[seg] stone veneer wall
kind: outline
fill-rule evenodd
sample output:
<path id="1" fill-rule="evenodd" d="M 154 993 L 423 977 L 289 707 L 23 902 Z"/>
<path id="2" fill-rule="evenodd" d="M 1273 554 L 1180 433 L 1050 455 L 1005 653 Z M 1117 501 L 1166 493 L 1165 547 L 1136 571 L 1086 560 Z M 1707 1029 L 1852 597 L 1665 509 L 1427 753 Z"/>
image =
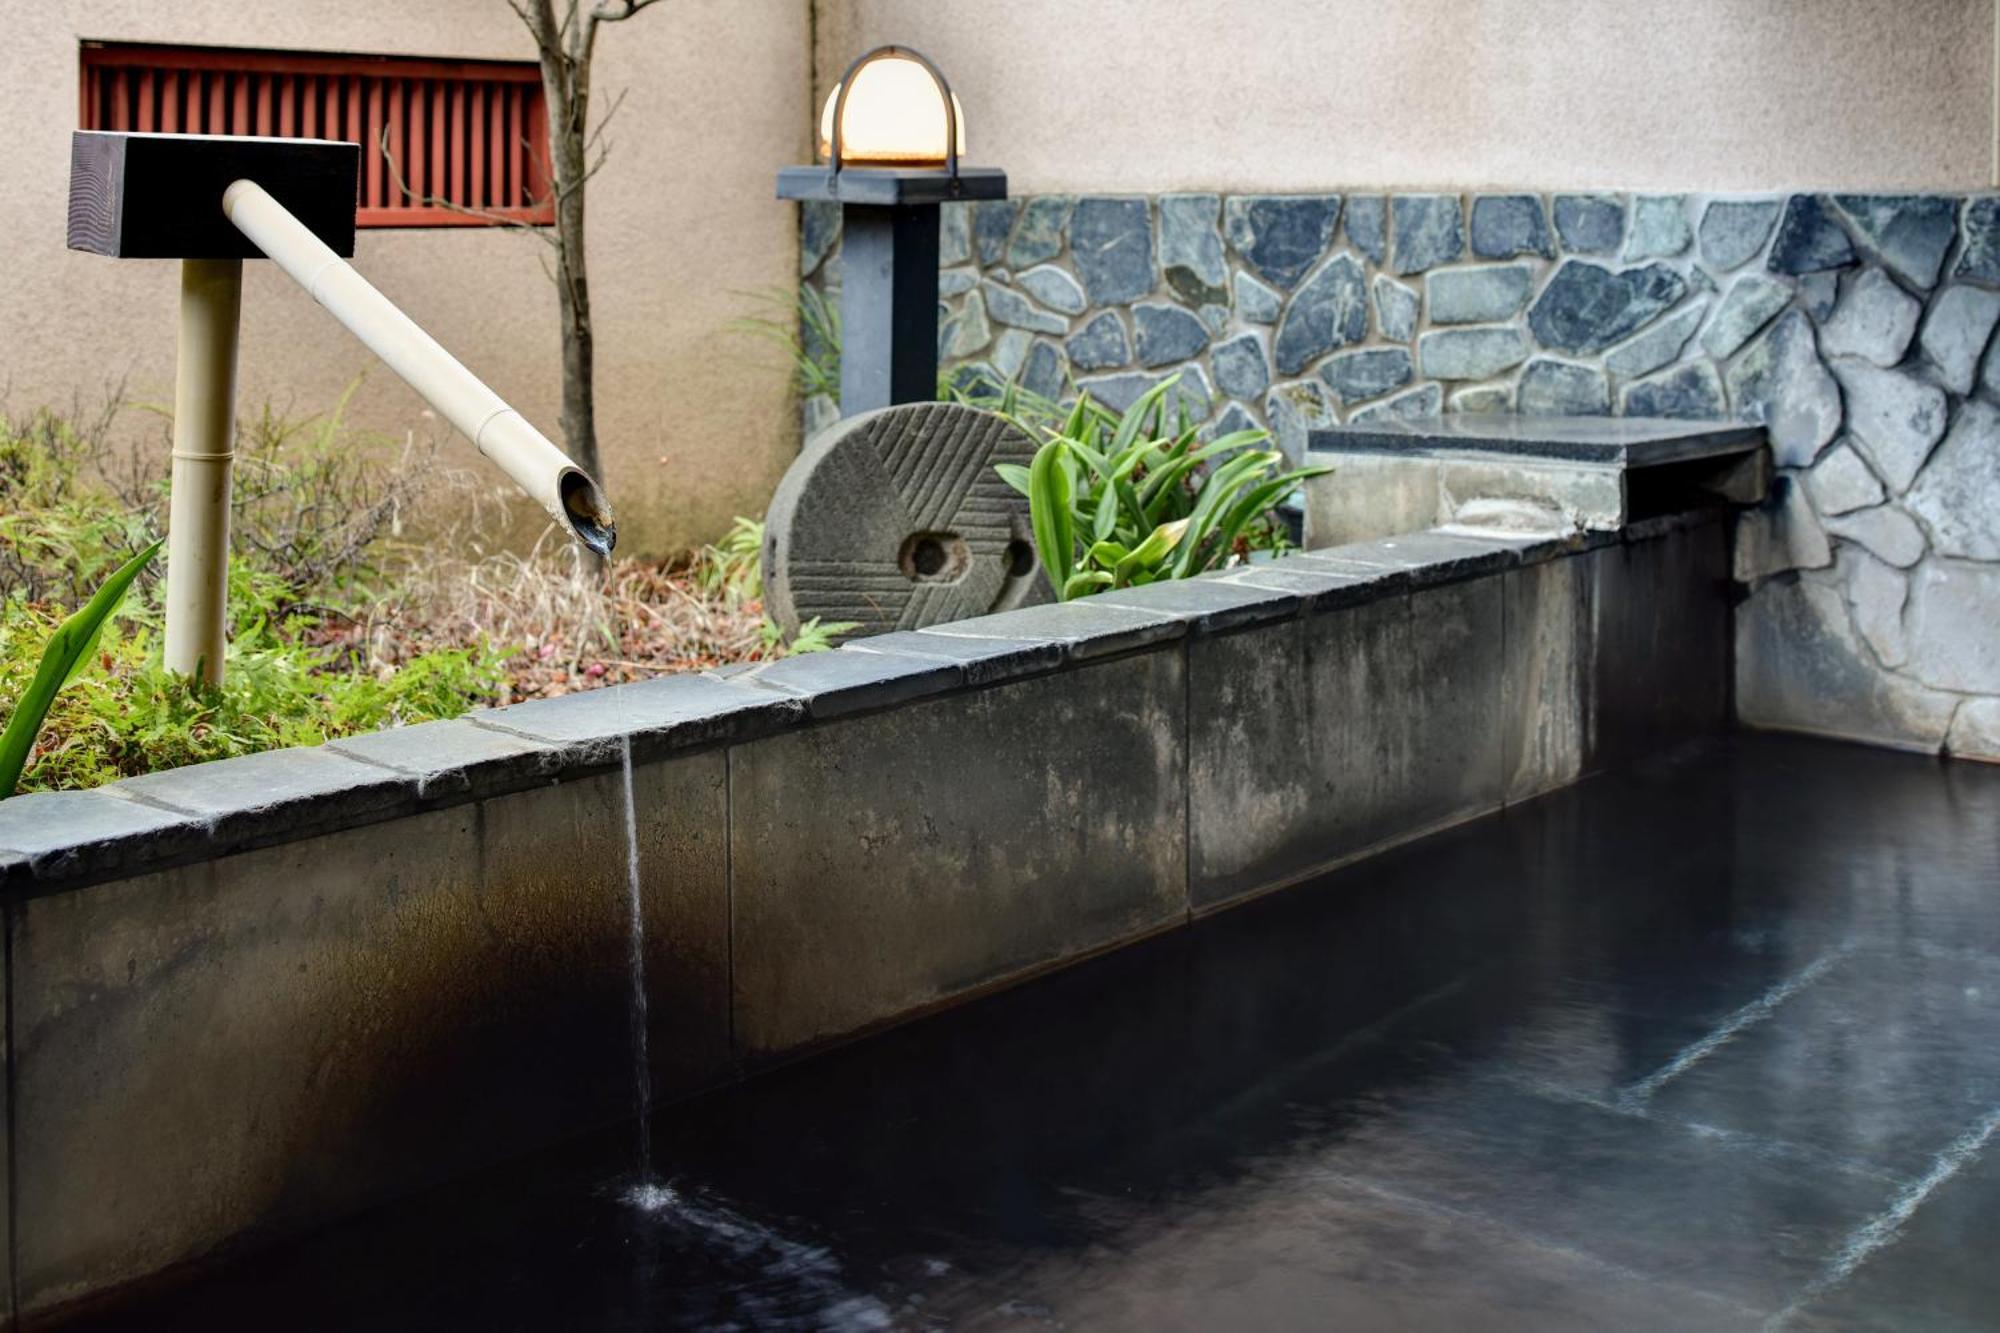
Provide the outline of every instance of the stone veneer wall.
<path id="1" fill-rule="evenodd" d="M 1264 425 L 1295 458 L 1315 425 L 1446 411 L 1732 417 L 1767 423 L 1780 476 L 1770 505 L 1739 525 L 1735 574 L 1749 589 L 1738 623 L 1738 711 L 1746 722 L 2000 759 L 2000 353 L 1987 350 L 2000 308 L 2000 197 L 1935 195 L 1326 194 L 1253 196 L 1191 193 L 1112 197 L 1052 195 L 945 208 L 941 252 L 941 353 L 958 376 L 1015 380 L 1050 398 L 1081 388 L 1120 408 L 1165 374 L 1183 374 L 1179 401 L 1212 432 Z M 838 211 L 810 204 L 802 210 L 802 273 L 827 291 L 838 288 Z M 829 400 L 807 403 L 808 430 L 838 413 Z"/>

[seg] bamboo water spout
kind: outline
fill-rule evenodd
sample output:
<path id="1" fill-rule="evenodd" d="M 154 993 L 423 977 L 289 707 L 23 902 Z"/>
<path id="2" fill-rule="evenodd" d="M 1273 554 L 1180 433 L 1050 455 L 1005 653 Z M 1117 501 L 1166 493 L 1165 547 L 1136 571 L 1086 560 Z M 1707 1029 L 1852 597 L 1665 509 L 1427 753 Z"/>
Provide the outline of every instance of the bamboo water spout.
<path id="1" fill-rule="evenodd" d="M 481 381 L 257 183 L 240 178 L 226 188 L 221 207 L 231 223 L 302 287 L 564 527 L 599 555 L 608 555 L 616 540 L 615 523 L 609 503 L 594 481 L 546 437 Z"/>

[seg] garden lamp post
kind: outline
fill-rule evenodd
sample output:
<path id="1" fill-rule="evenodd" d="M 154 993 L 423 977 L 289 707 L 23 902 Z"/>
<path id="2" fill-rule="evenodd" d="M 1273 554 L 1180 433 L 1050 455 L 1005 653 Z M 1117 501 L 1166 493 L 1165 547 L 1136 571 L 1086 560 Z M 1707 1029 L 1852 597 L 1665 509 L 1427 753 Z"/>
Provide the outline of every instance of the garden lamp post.
<path id="1" fill-rule="evenodd" d="M 960 165 L 965 140 L 962 111 L 944 76 L 930 60 L 908 47 L 882 46 L 856 59 L 825 102 L 820 123 L 820 152 L 827 164 L 781 168 L 776 186 L 779 199 L 837 201 L 842 208 L 841 407 L 843 415 L 936 397 L 940 204 L 947 202 L 1005 199 L 1008 186 L 1004 170 Z"/>

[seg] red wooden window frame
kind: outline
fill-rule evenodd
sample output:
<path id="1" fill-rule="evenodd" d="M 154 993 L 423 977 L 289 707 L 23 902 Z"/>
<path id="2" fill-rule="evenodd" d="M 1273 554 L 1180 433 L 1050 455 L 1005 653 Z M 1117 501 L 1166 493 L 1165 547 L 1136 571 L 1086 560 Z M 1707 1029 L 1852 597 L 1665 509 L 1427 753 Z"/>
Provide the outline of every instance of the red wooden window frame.
<path id="1" fill-rule="evenodd" d="M 83 129 L 328 138 L 359 142 L 363 147 L 357 227 L 485 226 L 504 221 L 548 226 L 554 222 L 548 167 L 548 133 L 539 68 L 532 62 L 463 61 L 381 56 L 180 47 L 92 42 L 81 44 L 80 124 Z M 379 146 L 387 132 L 389 162 Z"/>

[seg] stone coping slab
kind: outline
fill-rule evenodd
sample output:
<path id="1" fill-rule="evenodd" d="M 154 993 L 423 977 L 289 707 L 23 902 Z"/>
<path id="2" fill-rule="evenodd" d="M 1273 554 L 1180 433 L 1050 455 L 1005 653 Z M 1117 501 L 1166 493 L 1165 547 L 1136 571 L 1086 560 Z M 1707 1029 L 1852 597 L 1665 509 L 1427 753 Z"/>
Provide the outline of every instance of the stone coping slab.
<path id="1" fill-rule="evenodd" d="M 968 686 L 978 687 L 1040 674 L 1058 668 L 1066 658 L 1065 646 L 1058 641 L 999 638 L 970 638 L 920 631 L 896 631 L 849 642 L 839 650 L 844 653 L 894 655 L 957 663 Z"/>
<path id="2" fill-rule="evenodd" d="M 476 725 L 575 751 L 573 762 L 583 765 L 617 763 L 628 737 L 635 763 L 672 751 L 700 745 L 747 740 L 802 720 L 806 706 L 796 697 L 699 674 L 684 674 L 519 704 L 467 715 Z"/>
<path id="3" fill-rule="evenodd" d="M 827 652 L 708 673 L 678 675 L 476 712 L 465 717 L 151 774 L 88 792 L 27 795 L 0 802 L 0 890 L 38 895 L 471 800 L 478 800 L 597 773 L 620 763 L 628 738 L 635 763 L 695 749 L 746 742 L 794 728 L 957 691 L 983 688 L 1174 642 L 1342 608 L 1520 567 L 1604 544 L 1664 535 L 1699 515 L 1652 520 L 1630 534 L 1521 534 L 1442 529 L 1285 555 L 1209 574 L 856 641 Z"/>
<path id="4" fill-rule="evenodd" d="M 1508 414 L 1448 413 L 1429 417 L 1379 420 L 1314 429 L 1308 435 L 1309 450 L 1338 453 L 1374 452 L 1498 454 L 1638 468 L 1753 451 L 1765 441 L 1763 426 L 1723 421 L 1591 416 L 1534 417 Z"/>

